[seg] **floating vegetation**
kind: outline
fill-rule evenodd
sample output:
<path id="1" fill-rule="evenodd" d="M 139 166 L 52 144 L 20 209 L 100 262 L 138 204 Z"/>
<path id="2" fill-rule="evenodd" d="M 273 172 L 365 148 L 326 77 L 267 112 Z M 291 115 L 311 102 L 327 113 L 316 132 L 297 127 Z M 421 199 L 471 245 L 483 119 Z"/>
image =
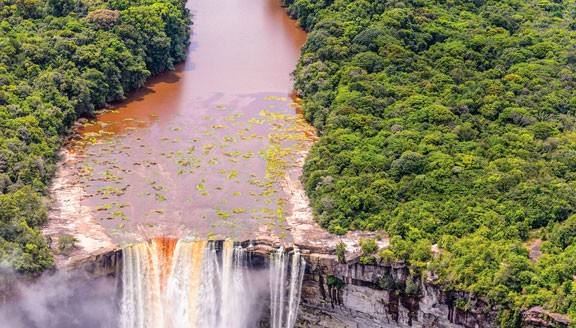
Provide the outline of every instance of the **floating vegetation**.
<path id="1" fill-rule="evenodd" d="M 229 157 L 236 157 L 240 155 L 240 151 L 238 150 L 233 151 L 235 152 L 226 152 L 222 154 Z"/>
<path id="2" fill-rule="evenodd" d="M 231 142 L 236 143 L 238 140 L 236 138 L 229 136 L 225 136 L 224 135 L 223 140 L 227 142 Z"/>
<path id="3" fill-rule="evenodd" d="M 96 207 L 95 210 L 96 211 L 106 211 L 112 208 L 112 205 L 110 204 L 104 204 L 104 205 Z"/>
<path id="4" fill-rule="evenodd" d="M 153 189 L 157 191 L 166 191 L 168 190 L 167 186 L 157 185 L 153 185 Z"/>
<path id="5" fill-rule="evenodd" d="M 238 174 L 238 171 L 236 170 L 231 170 L 229 174 L 228 173 L 228 178 L 231 179 L 236 178 Z"/>
<path id="6" fill-rule="evenodd" d="M 261 119 L 253 118 L 249 119 L 250 124 L 251 123 L 258 124 L 263 124 L 265 121 Z"/>
<path id="7" fill-rule="evenodd" d="M 265 96 L 264 99 L 269 101 L 273 100 L 278 101 L 285 101 L 288 99 L 285 97 L 277 96 L 273 96 L 273 95 L 271 96 Z"/>
<path id="8" fill-rule="evenodd" d="M 232 215 L 227 211 L 218 209 L 217 208 L 216 213 L 220 218 L 225 219 L 229 218 Z"/>
<path id="9" fill-rule="evenodd" d="M 144 134 L 141 126 L 138 133 L 127 133 L 116 138 L 103 141 L 110 128 L 104 129 L 93 135 L 94 148 L 83 139 L 84 147 L 90 147 L 90 153 L 85 169 L 78 169 L 78 175 L 84 186 L 89 186 L 89 180 L 94 179 L 89 191 L 100 190 L 98 196 L 110 197 L 118 202 L 90 199 L 100 217 L 121 220 L 129 219 L 122 211 L 129 213 L 134 222 L 128 225 L 128 230 L 140 225 L 153 226 L 153 214 L 163 214 L 178 224 L 190 227 L 195 223 L 185 219 L 178 213 L 187 211 L 198 219 L 214 220 L 202 223 L 197 229 L 218 229 L 219 236 L 234 235 L 221 229 L 251 228 L 262 225 L 267 221 L 276 222 L 268 225 L 285 239 L 287 233 L 281 234 L 279 230 L 284 219 L 286 200 L 275 182 L 285 173 L 280 170 L 289 166 L 294 152 L 306 146 L 303 141 L 306 137 L 298 127 L 299 121 L 284 113 L 288 112 L 287 104 L 269 103 L 261 107 L 262 102 L 243 114 L 231 105 L 230 112 L 211 112 L 211 116 L 198 115 L 197 120 L 202 119 L 210 122 L 175 121 L 152 134 Z M 125 181 L 131 181 L 134 190 L 126 190 Z M 267 100 L 285 100 L 285 98 L 270 96 Z M 130 205 L 135 195 L 147 197 L 139 199 Z M 242 106 L 253 106 L 250 102 L 243 101 Z M 154 203 L 163 209 L 151 209 Z M 210 208 L 208 204 L 215 204 L 221 208 Z M 216 109 L 225 110 L 225 106 L 217 105 Z M 198 237 L 206 232 L 198 230 Z M 175 196 L 168 192 L 168 185 Z M 117 198 L 117 193 L 126 198 Z M 261 172 L 264 166 L 267 172 Z M 183 138 L 175 138 L 178 134 Z"/>

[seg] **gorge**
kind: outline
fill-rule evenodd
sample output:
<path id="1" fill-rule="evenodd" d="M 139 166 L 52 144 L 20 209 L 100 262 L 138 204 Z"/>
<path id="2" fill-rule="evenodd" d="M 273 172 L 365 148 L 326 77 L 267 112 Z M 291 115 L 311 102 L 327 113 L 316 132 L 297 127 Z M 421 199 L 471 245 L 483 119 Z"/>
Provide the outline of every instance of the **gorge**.
<path id="1" fill-rule="evenodd" d="M 546 183 L 555 180 L 551 190 L 571 190 L 569 185 L 554 178 L 570 180 L 568 154 L 558 149 L 560 132 L 569 131 L 570 114 L 528 113 L 528 109 L 487 109 L 475 104 L 477 93 L 460 103 L 461 89 L 492 91 L 499 88 L 473 88 L 469 71 L 449 70 L 432 79 L 440 46 L 445 39 L 468 36 L 455 27 L 435 30 L 421 39 L 407 37 L 405 46 L 394 42 L 393 37 L 426 34 L 418 28 L 456 11 L 464 21 L 481 14 L 489 2 L 461 3 L 444 11 L 418 2 L 333 2 L 285 1 L 289 12 L 311 31 L 310 40 L 300 53 L 306 37 L 276 1 L 192 0 L 188 5 L 195 18 L 187 60 L 173 70 L 153 76 L 146 85 L 91 118 L 77 121 L 74 137 L 65 145 L 50 191 L 53 201 L 43 232 L 55 252 L 56 272 L 18 290 L 16 301 L 0 308 L 0 317 L 12 327 L 312 327 L 563 327 L 571 324 L 569 317 L 554 312 L 570 313 L 573 273 L 569 202 L 557 201 L 550 212 L 544 211 L 550 191 L 538 185 L 531 194 L 522 182 L 525 170 Z M 511 196 L 515 199 L 459 208 L 471 198 L 464 192 L 460 202 L 441 202 L 444 189 L 471 181 L 466 174 L 481 174 L 493 170 L 488 183 L 473 182 L 487 190 L 481 197 Z M 502 145 L 534 144 L 544 159 L 555 155 L 553 175 L 541 164 L 536 174 L 526 151 L 513 153 L 524 160 L 498 158 L 504 148 L 476 140 L 481 133 L 496 133 L 502 126 Z M 519 91 L 522 70 L 515 66 L 504 77 L 505 64 L 488 57 L 477 70 L 486 70 L 481 77 L 513 89 L 526 107 L 532 84 Z M 534 63 L 554 65 L 552 57 L 564 58 L 561 51 L 547 44 L 548 53 L 534 48 Z M 306 119 L 289 77 L 298 60 L 295 85 L 304 99 Z M 470 62 L 482 57 L 478 38 L 465 56 Z M 562 65 L 564 89 L 570 91 L 571 73 Z M 516 124 L 525 142 L 519 142 L 507 129 Z M 316 139 L 316 130 L 306 122 L 312 122 L 323 136 L 303 162 Z M 501 25 L 487 30 L 490 35 L 507 34 Z M 535 211 L 504 212 L 505 206 Z M 27 252 L 37 252 L 33 244 L 22 243 Z M 440 88 L 461 78 L 462 85 Z M 437 179 L 455 179 L 456 183 L 436 183 Z M 483 155 L 495 161 L 482 166 Z M 440 19 L 440 24 L 451 25 L 455 20 Z M 461 212 L 476 218 L 465 222 Z M 505 60 L 521 61 L 516 53 Z M 557 200 L 572 193 L 559 191 Z M 486 95 L 484 101 L 495 101 L 495 95 Z M 516 29 L 507 25 L 513 38 Z M 26 130 L 18 134 L 27 140 Z M 20 192 L 15 199 L 27 199 Z"/>

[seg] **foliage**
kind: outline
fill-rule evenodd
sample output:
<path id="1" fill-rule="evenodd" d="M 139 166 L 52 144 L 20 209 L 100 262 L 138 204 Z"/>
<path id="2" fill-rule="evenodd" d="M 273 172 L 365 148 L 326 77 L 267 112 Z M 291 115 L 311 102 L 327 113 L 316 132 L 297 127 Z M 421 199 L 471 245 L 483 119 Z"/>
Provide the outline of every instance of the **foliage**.
<path id="1" fill-rule="evenodd" d="M 8 262 L 19 271 L 39 271 L 52 266 L 52 258 L 38 227 L 46 220 L 46 209 L 41 197 L 55 170 L 58 150 L 63 136 L 78 117 L 93 115 L 94 110 L 123 98 L 126 92 L 142 86 L 151 74 L 174 68 L 173 64 L 185 58 L 184 47 L 188 41 L 189 13 L 182 0 L 138 1 L 133 0 L 115 1 L 80 1 L 52 0 L 44 2 L 0 0 L 0 260 Z"/>
<path id="2" fill-rule="evenodd" d="M 409 277 L 406 281 L 405 293 L 413 297 L 420 297 L 421 295 L 421 291 L 420 287 L 419 282 L 415 282 L 410 278 Z"/>
<path id="3" fill-rule="evenodd" d="M 64 234 L 58 237 L 58 252 L 66 255 L 76 247 L 75 243 L 79 241 L 74 237 L 68 234 Z"/>
<path id="4" fill-rule="evenodd" d="M 336 276 L 330 275 L 327 278 L 327 284 L 328 286 L 332 286 L 338 289 L 342 289 L 345 285 L 344 281 Z"/>
<path id="5" fill-rule="evenodd" d="M 337 258 L 340 263 L 345 263 L 346 259 L 345 256 L 346 244 L 342 241 L 341 241 L 337 244 L 336 245 L 336 252 Z"/>
<path id="6" fill-rule="evenodd" d="M 366 238 L 360 238 L 359 242 L 360 248 L 361 246 L 362 253 L 360 257 L 360 263 L 365 264 L 376 264 L 376 257 L 373 255 L 377 252 L 378 248 L 378 245 L 374 239 Z"/>
<path id="7" fill-rule="evenodd" d="M 378 281 L 377 283 L 377 287 L 383 290 L 390 291 L 392 291 L 397 290 L 399 285 L 391 275 L 383 275 Z"/>
<path id="8" fill-rule="evenodd" d="M 288 10 L 310 34 L 294 75 L 297 89 L 303 97 L 306 118 L 317 128 L 321 137 L 307 156 L 303 179 L 317 221 L 333 233 L 342 234 L 349 230 L 385 230 L 393 237 L 391 250 L 380 253 L 386 261 L 396 258 L 435 272 L 447 287 L 465 289 L 513 307 L 541 305 L 576 318 L 572 278 L 576 274 L 574 237 L 576 170 L 576 47 L 576 6 L 573 1 L 465 1 L 287 0 Z M 547 239 L 542 246 L 543 254 L 534 265 L 529 259 L 526 246 L 531 235 Z M 429 247 L 436 243 L 442 251 L 433 259 Z"/>

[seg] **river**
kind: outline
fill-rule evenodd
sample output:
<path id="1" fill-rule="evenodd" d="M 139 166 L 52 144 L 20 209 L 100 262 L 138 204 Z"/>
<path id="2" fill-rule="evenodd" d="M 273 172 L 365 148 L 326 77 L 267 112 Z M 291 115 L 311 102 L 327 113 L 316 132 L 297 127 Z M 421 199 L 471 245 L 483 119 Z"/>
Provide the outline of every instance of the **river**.
<path id="1" fill-rule="evenodd" d="M 56 254 L 57 268 L 70 268 L 86 259 L 122 246 L 125 263 L 115 268 L 118 279 L 86 277 L 82 272 L 70 273 L 62 269 L 54 275 L 44 275 L 33 284 L 18 287 L 19 299 L 0 308 L 0 318 L 9 327 L 77 327 L 138 326 L 142 322 L 153 322 L 147 327 L 188 327 L 200 322 L 213 322 L 212 327 L 248 327 L 267 317 L 265 309 L 270 308 L 271 327 L 291 326 L 296 317 L 302 273 L 299 258 L 279 250 L 270 265 L 272 269 L 256 272 L 247 267 L 252 262 L 242 257 L 244 249 L 235 247 L 232 241 L 262 238 L 283 242 L 292 241 L 287 217 L 293 205 L 285 188 L 292 171 L 299 172 L 303 154 L 310 146 L 313 130 L 298 113 L 289 73 L 295 68 L 306 35 L 286 14 L 278 0 L 190 0 L 188 4 L 194 20 L 187 60 L 172 71 L 152 77 L 143 88 L 129 94 L 125 100 L 112 106 L 92 120 L 82 120 L 76 131 L 78 136 L 66 145 L 51 190 L 53 202 L 44 234 L 51 239 L 53 250 L 60 236 L 69 234 L 78 240 L 71 254 Z M 144 240 L 162 240 L 173 246 L 165 254 L 149 244 L 139 243 Z M 206 239 L 229 239 L 223 243 L 207 243 Z M 221 245 L 224 249 L 217 252 L 213 245 Z M 200 287 L 190 289 L 177 283 Z M 179 256 L 194 251 L 195 256 Z M 284 305 L 284 286 L 288 297 Z M 172 299 L 183 300 L 174 306 Z"/>
<path id="2" fill-rule="evenodd" d="M 72 178 L 83 190 L 82 206 L 91 209 L 92 219 L 100 223 L 115 242 L 132 241 L 159 235 L 204 239 L 213 237 L 244 239 L 267 235 L 287 241 L 291 238 L 284 218 L 289 208 L 285 195 L 278 183 L 284 171 L 309 144 L 311 129 L 296 112 L 297 100 L 294 96 L 290 74 L 295 67 L 306 34 L 289 18 L 277 0 L 225 0 L 209 1 L 191 0 L 188 5 L 194 17 L 188 59 L 174 70 L 151 78 L 146 86 L 128 95 L 126 100 L 114 105 L 78 130 L 81 138 L 74 143 L 71 152 L 79 155 L 72 166 Z"/>

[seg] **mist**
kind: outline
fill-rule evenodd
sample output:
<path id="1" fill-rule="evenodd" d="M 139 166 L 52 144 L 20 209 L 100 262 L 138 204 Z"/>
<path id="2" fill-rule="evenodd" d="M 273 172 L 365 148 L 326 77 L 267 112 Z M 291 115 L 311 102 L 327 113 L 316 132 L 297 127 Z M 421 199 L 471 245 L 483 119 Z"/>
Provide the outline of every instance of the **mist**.
<path id="1" fill-rule="evenodd" d="M 38 279 L 27 283 L 22 282 L 15 284 L 13 299 L 7 303 L 0 305 L 0 326 L 14 328 L 66 328 L 71 327 L 94 328 L 111 328 L 117 326 L 117 312 L 118 314 L 116 279 L 108 277 L 94 278 L 78 273 L 58 272 L 50 274 L 46 273 Z"/>

